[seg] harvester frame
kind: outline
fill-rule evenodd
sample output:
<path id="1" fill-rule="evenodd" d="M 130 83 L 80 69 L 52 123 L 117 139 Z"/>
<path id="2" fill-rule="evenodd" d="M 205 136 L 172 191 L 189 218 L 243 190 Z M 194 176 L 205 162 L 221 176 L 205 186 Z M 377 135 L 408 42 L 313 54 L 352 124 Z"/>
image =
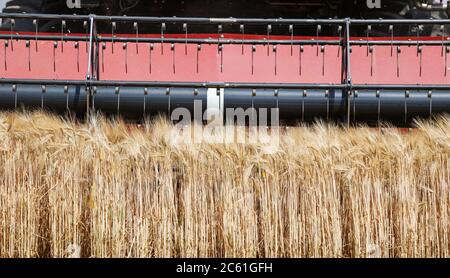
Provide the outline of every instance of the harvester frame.
<path id="1" fill-rule="evenodd" d="M 8 71 L 7 50 L 22 42 L 28 52 L 35 48 L 38 52 L 39 42 L 54 42 L 53 57 L 58 46 L 62 52 L 65 43 L 73 41 L 78 58 L 83 44 L 87 53 L 82 55 L 88 60 L 77 64 L 86 66 L 84 78 L 57 78 L 22 77 L 22 69 L 0 77 L 0 103 L 4 94 L 8 92 L 14 94 L 14 103 L 3 108 L 19 108 L 21 104 L 16 93 L 25 87 L 33 94 L 40 96 L 40 108 L 51 108 L 56 103 L 46 102 L 45 96 L 49 91 L 64 96 L 67 101 L 63 109 L 81 114 L 99 110 L 113 114 L 128 114 L 124 110 L 132 111 L 138 100 L 134 99 L 124 100 L 128 93 L 142 96 L 143 116 L 148 115 L 148 96 L 152 94 L 152 90 L 158 90 L 159 97 L 169 96 L 168 115 L 174 107 L 187 106 L 186 91 L 194 101 L 197 97 L 206 103 L 205 108 L 210 106 L 207 99 L 211 91 L 216 92 L 222 111 L 228 106 L 223 104 L 227 90 L 243 90 L 250 94 L 252 109 L 256 98 L 262 91 L 263 97 L 272 97 L 277 107 L 268 106 L 278 109 L 280 95 L 284 91 L 296 92 L 302 104 L 294 111 L 290 108 L 287 114 L 298 114 L 297 120 L 305 121 L 305 102 L 311 94 L 321 95 L 320 101 L 310 104 L 313 110 L 317 108 L 322 111 L 309 119 L 321 118 L 344 123 L 348 126 L 361 121 L 356 110 L 360 107 L 370 107 L 371 113 L 363 113 L 362 121 L 376 124 L 386 120 L 400 126 L 409 126 L 415 117 L 430 117 L 438 113 L 450 113 L 450 62 L 446 62 L 450 54 L 450 39 L 446 35 L 430 38 L 421 36 L 420 32 L 424 25 L 440 25 L 442 30 L 450 23 L 447 19 L 394 20 L 390 19 L 264 19 L 242 18 L 195 18 L 80 15 L 20 14 L 0 14 L 1 19 L 31 20 L 37 32 L 15 32 L 12 23 L 10 31 L 2 31 L 0 39 L 4 41 L 4 73 Z M 267 48 L 267 56 L 275 55 L 275 74 L 267 82 L 253 81 L 238 82 L 231 80 L 196 80 L 169 78 L 165 80 L 135 77 L 122 79 L 102 78 L 102 61 L 106 56 L 102 53 L 106 48 L 114 50 L 114 46 L 125 53 L 125 71 L 128 71 L 128 52 L 134 51 L 135 44 L 137 54 L 144 45 L 151 53 L 159 44 L 161 52 L 175 53 L 175 47 L 187 52 L 197 48 L 197 69 L 198 65 L 198 53 L 204 45 L 214 47 L 220 57 L 218 72 L 223 70 L 223 47 L 227 45 L 242 47 L 243 56 L 245 47 L 255 52 L 258 46 Z M 286 80 L 277 75 L 277 50 L 283 46 L 301 57 L 303 47 L 311 46 L 318 56 L 323 54 L 322 75 L 325 76 L 325 55 L 338 55 L 340 65 L 339 82 L 314 82 L 315 76 L 307 82 L 291 82 L 289 75 Z M 379 79 L 368 82 L 361 82 L 362 78 L 370 78 L 373 73 L 374 49 L 379 46 L 390 49 L 392 62 L 396 60 L 397 78 Z M 403 48 L 413 58 L 413 50 L 420 64 L 418 72 L 423 79 L 416 82 L 420 75 L 405 77 L 413 80 L 399 84 L 401 65 L 399 58 Z M 353 77 L 352 55 L 360 55 L 365 52 L 371 62 L 370 71 L 360 75 L 357 82 Z M 61 21 L 61 34 L 38 33 L 39 19 Z M 212 25 L 217 27 L 217 36 L 189 36 L 189 25 Z M 417 36 L 405 38 L 394 36 L 394 29 L 401 25 L 413 25 L 417 27 Z M 383 96 L 395 96 L 396 105 L 388 109 L 404 111 L 388 112 L 392 116 L 383 117 Z M 317 36 L 299 37 L 294 34 L 296 26 L 315 26 Z M 68 21 L 82 23 L 85 34 L 67 34 L 64 29 Z M 153 24 L 160 27 L 161 34 L 144 35 L 139 33 L 139 24 Z M 268 32 L 263 36 L 245 36 L 246 25 L 260 25 Z M 114 34 L 118 23 L 133 25 L 136 34 Z M 381 39 L 369 36 L 373 26 L 384 26 L 389 35 Z M 168 24 L 180 26 L 185 33 L 171 36 L 164 34 Z M 224 34 L 224 25 L 238 26 L 241 33 L 227 38 Z M 319 36 L 323 25 L 336 30 L 338 36 L 323 38 Z M 438 78 L 422 77 L 423 67 L 433 68 L 433 62 Z M 111 35 L 99 34 L 96 27 L 99 23 L 111 25 Z M 287 29 L 288 36 L 271 36 L 272 26 Z M 351 31 L 356 26 L 367 30 L 367 37 L 353 37 Z M 106 105 L 99 104 L 98 91 L 111 93 Z M 426 51 L 440 57 L 438 61 L 423 61 L 422 54 Z M 173 92 L 184 99 L 171 107 L 170 96 Z M 392 68 L 391 63 L 384 59 L 380 67 Z M 332 46 L 338 52 L 331 54 L 326 49 Z M 175 54 L 173 54 L 173 71 L 175 74 Z M 238 106 L 240 100 L 236 99 L 233 106 Z M 284 62 L 290 59 L 285 52 Z M 53 72 L 57 72 L 55 59 Z M 44 53 L 51 58 L 51 52 Z M 111 96 L 118 101 L 111 102 Z M 353 53 L 358 46 L 359 52 Z M 252 60 L 252 76 L 253 74 L 253 53 Z M 178 88 L 184 92 L 175 92 Z M 285 105 L 291 100 L 285 99 Z M 24 100 L 23 106 L 29 106 Z M 230 92 L 235 95 L 240 93 Z"/>

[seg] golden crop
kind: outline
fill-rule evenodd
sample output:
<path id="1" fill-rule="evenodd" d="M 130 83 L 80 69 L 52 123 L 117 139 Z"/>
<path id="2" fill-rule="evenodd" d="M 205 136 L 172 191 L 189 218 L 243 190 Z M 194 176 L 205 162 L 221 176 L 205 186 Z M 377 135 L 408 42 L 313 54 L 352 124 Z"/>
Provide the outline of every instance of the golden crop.
<path id="1" fill-rule="evenodd" d="M 270 152 L 261 144 L 186 144 L 174 142 L 169 134 L 173 127 L 162 120 L 140 126 L 94 117 L 86 123 L 77 123 L 41 113 L 24 114 L 2 113 L 0 119 L 0 257 L 67 257 L 70 246 L 79 246 L 81 257 L 413 257 L 450 257 L 450 117 L 418 123 L 418 129 L 406 132 L 390 128 L 377 129 L 361 128 L 344 129 L 319 123 L 311 127 L 295 127 L 282 132 L 279 150 Z"/>

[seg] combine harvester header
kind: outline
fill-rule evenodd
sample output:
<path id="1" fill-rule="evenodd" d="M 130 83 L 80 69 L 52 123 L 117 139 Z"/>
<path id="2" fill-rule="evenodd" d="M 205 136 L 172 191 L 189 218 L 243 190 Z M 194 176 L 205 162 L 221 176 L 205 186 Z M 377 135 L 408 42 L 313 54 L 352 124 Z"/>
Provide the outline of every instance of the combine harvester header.
<path id="1" fill-rule="evenodd" d="M 10 29 L 0 33 L 0 109 L 41 108 L 62 113 L 69 111 L 82 115 L 89 111 L 100 111 L 106 114 L 119 114 L 126 118 L 137 119 L 162 113 L 169 114 L 178 107 L 186 108 L 193 112 L 195 99 L 201 101 L 203 110 L 214 107 L 224 119 L 228 108 L 255 108 L 258 114 L 260 108 L 278 108 L 280 119 L 288 124 L 297 121 L 309 122 L 319 119 L 349 124 L 366 123 L 374 125 L 384 120 L 400 126 L 410 126 L 416 117 L 426 118 L 443 113 L 450 113 L 450 37 L 444 35 L 444 29 L 450 24 L 450 20 L 440 19 L 403 20 L 302 19 L 198 18 L 31 14 L 3 14 L 0 17 L 10 22 Z M 58 32 L 39 32 L 39 23 L 48 21 L 57 22 Z M 421 34 L 426 25 L 441 29 L 442 36 L 425 36 Z M 35 30 L 15 31 L 17 21 L 30 21 Z M 396 31 L 407 26 L 412 27 L 416 35 L 398 36 Z M 68 32 L 68 24 L 76 24 L 82 31 L 78 33 Z M 117 31 L 124 26 L 131 31 L 124 34 Z M 313 35 L 305 35 L 303 30 L 313 30 Z M 144 25 L 153 32 L 142 32 Z M 110 32 L 98 32 L 99 26 Z"/>

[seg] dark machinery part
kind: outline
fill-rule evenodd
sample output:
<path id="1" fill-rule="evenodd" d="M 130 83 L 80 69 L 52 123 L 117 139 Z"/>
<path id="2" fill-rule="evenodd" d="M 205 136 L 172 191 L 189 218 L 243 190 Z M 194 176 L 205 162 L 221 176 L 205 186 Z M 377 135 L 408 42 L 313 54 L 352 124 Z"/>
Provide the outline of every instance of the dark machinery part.
<path id="1" fill-rule="evenodd" d="M 135 119 L 162 114 L 170 115 L 179 107 L 196 114 L 195 103 L 201 103 L 200 114 L 211 108 L 220 111 L 220 117 L 226 121 L 228 109 L 252 109 L 257 116 L 264 117 L 262 110 L 266 109 L 269 120 L 273 114 L 271 109 L 278 109 L 281 122 L 285 123 L 310 122 L 319 119 L 338 122 L 377 124 L 384 120 L 400 126 L 410 126 L 416 117 L 427 118 L 439 114 L 450 113 L 450 37 L 445 33 L 450 24 L 444 13 L 447 2 L 442 2 L 440 10 L 434 0 L 426 4 L 411 0 L 382 1 L 381 8 L 370 8 L 365 1 L 336 0 L 320 1 L 232 1 L 191 1 L 187 4 L 179 0 L 151 1 L 124 0 L 118 1 L 83 1 L 69 5 L 64 1 L 32 1 L 14 0 L 9 2 L 1 17 L 3 23 L 0 38 L 0 109 L 44 109 L 62 113 L 69 112 L 81 115 L 94 111 Z M 434 19 L 428 18 L 436 13 L 440 15 Z"/>
<path id="2" fill-rule="evenodd" d="M 390 19 L 422 19 L 432 17 L 431 12 L 437 10 L 446 10 L 448 6 L 446 1 L 439 5 L 432 1 L 408 0 L 380 0 L 381 7 L 372 6 L 372 0 L 367 1 L 357 0 L 238 0 L 219 1 L 209 0 L 156 0 L 152 1 L 132 0 L 14 0 L 7 2 L 4 13 L 15 13 L 86 14 L 93 13 L 101 15 L 155 16 L 160 17 L 208 17 L 225 18 L 229 17 L 244 18 L 348 18 L 375 19 L 379 18 Z M 39 26 L 41 32 L 58 31 L 57 22 L 49 21 Z M 17 20 L 14 27 L 16 31 L 34 30 L 28 21 Z M 81 27 L 68 21 L 68 30 L 74 33 L 82 31 Z M 10 22 L 6 19 L 3 23 L 3 29 L 10 30 Z M 131 30 L 118 26 L 118 32 L 126 33 Z M 150 27 L 147 31 L 143 25 L 141 31 L 155 32 Z M 407 35 L 411 34 L 412 30 L 402 30 Z M 104 27 L 99 25 L 99 33 Z M 199 32 L 206 32 L 209 30 L 199 30 Z M 426 32 L 431 33 L 429 28 Z"/>

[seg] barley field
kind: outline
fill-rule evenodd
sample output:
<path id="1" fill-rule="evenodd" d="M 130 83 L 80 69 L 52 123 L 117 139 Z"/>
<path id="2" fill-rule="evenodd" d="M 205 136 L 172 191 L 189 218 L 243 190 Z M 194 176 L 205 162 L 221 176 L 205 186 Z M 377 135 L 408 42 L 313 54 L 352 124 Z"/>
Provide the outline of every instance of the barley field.
<path id="1" fill-rule="evenodd" d="M 450 118 L 442 117 L 434 121 L 417 123 L 418 129 L 407 132 L 392 128 L 372 129 L 363 127 L 346 129 L 319 123 L 313 126 L 290 128 L 281 132 L 279 146 L 276 150 L 261 144 L 219 144 L 179 142 L 173 132 L 174 127 L 161 119 L 139 126 L 93 117 L 84 124 L 37 112 L 33 113 L 0 113 L 0 257 L 306 257 L 450 257 Z"/>

